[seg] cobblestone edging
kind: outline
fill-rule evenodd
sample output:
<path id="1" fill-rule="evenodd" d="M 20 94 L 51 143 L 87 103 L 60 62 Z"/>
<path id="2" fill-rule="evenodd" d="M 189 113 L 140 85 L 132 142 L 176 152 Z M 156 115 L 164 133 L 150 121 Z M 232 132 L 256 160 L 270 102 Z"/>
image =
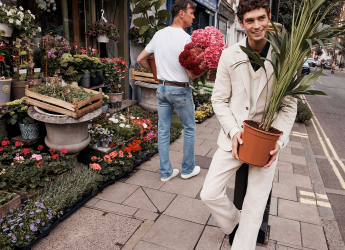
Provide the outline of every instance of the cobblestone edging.
<path id="1" fill-rule="evenodd" d="M 328 248 L 330 250 L 341 250 L 345 249 L 345 245 L 344 243 L 330 203 L 328 199 L 327 193 L 321 176 L 319 170 L 310 142 L 308 137 L 302 137 L 301 142 L 304 148 L 309 174 L 313 190 L 315 194 L 316 203 L 320 218 L 323 228 L 327 242 Z M 299 124 L 300 133 L 304 134 L 308 134 L 306 128 L 304 124 Z"/>

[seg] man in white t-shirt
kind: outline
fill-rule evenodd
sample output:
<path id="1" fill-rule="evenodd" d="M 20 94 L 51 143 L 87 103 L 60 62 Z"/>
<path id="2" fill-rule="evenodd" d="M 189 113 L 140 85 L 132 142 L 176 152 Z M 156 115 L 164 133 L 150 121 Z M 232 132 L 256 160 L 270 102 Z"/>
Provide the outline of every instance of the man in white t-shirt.
<path id="1" fill-rule="evenodd" d="M 179 169 L 172 169 L 169 157 L 170 133 L 171 122 L 174 110 L 177 112 L 184 128 L 184 134 L 183 157 L 181 178 L 188 179 L 200 173 L 200 167 L 195 165 L 194 142 L 195 144 L 195 109 L 191 90 L 188 84 L 190 76 L 193 79 L 197 77 L 183 67 L 179 62 L 179 55 L 184 50 L 184 46 L 191 41 L 190 36 L 183 30 L 192 25 L 194 17 L 195 3 L 189 0 L 176 0 L 171 8 L 171 12 L 173 19 L 172 25 L 158 31 L 154 36 L 150 42 L 137 58 L 138 63 L 146 69 L 152 71 L 147 59 L 154 53 L 157 70 L 157 76 L 160 81 L 157 91 L 158 115 L 159 119 L 158 126 L 158 147 L 160 159 L 160 165 L 161 181 L 167 181 L 179 174 Z"/>

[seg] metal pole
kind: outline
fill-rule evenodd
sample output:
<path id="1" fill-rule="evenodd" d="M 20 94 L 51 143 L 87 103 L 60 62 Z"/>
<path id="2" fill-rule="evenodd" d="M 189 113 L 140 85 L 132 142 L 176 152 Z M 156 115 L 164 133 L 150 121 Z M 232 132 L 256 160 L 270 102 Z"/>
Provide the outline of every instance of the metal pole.
<path id="1" fill-rule="evenodd" d="M 280 0 L 271 0 L 271 17 L 273 22 L 278 22 L 279 10 L 279 8 Z"/>

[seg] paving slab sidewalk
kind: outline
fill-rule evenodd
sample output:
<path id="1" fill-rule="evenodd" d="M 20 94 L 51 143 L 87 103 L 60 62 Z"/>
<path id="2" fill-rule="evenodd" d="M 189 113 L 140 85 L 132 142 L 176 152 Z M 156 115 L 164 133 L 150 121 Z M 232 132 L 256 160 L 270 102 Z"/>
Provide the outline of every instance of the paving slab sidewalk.
<path id="1" fill-rule="evenodd" d="M 50 235 L 37 244 L 32 249 L 113 249 L 136 250 L 193 250 L 231 250 L 227 237 L 217 225 L 210 213 L 202 203 L 199 195 L 213 155 L 217 148 L 216 141 L 220 126 L 215 116 L 197 125 L 196 146 L 196 164 L 202 167 L 201 172 L 197 177 L 186 180 L 177 177 L 165 183 L 160 181 L 158 154 L 140 166 L 127 177 L 105 189 L 69 218 L 52 231 Z M 267 245 L 257 245 L 256 250 L 292 250 L 296 249 L 335 250 L 345 249 L 344 245 L 317 166 L 313 159 L 307 133 L 304 124 L 295 124 L 290 136 L 291 142 L 282 150 L 277 167 L 273 185 L 269 224 L 270 230 Z M 171 144 L 170 151 L 170 156 L 173 168 L 178 168 L 181 172 L 181 160 L 183 137 Z M 235 179 L 231 178 L 228 185 L 228 196 L 232 200 Z"/>

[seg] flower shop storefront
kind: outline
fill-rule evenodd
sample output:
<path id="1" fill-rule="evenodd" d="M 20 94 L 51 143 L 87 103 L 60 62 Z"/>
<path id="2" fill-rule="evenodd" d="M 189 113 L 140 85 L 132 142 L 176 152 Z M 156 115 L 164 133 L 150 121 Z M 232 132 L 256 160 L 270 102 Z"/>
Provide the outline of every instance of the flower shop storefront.
<path id="1" fill-rule="evenodd" d="M 31 33 L 31 42 L 37 46 L 31 46 L 32 52 L 32 61 L 35 65 L 34 68 L 41 68 L 41 72 L 46 73 L 44 60 L 40 60 L 42 48 L 42 38 L 48 34 L 54 37 L 62 37 L 66 39 L 69 44 L 76 44 L 80 48 L 86 49 L 90 47 L 97 51 L 97 56 L 101 58 L 121 58 L 128 63 L 128 42 L 127 38 L 128 34 L 128 23 L 127 19 L 128 13 L 127 1 L 118 1 L 74 0 L 69 1 L 65 0 L 41 0 L 33 1 L 19 0 L 15 1 L 7 0 L 1 0 L 2 4 L 18 8 L 22 7 L 24 11 L 29 11 L 32 16 L 31 25 L 35 28 L 40 30 Z M 128 99 L 129 94 L 128 73 L 121 81 L 121 89 L 124 99 Z M 96 86 L 103 83 L 102 76 L 98 76 L 95 80 L 92 75 L 92 84 Z M 97 37 L 103 33 L 109 36 L 109 41 L 105 42 L 99 42 Z M 102 21 L 102 24 L 107 23 L 107 27 L 99 27 L 102 25 L 93 25 L 98 21 Z M 15 27 L 13 37 L 21 35 Z M 17 16 L 13 14 L 13 22 L 19 22 Z M 68 50 L 62 50 L 61 53 L 54 54 L 59 57 Z M 12 69 L 17 68 L 13 63 L 7 63 Z M 22 28 L 24 29 L 25 24 L 21 23 Z M 55 49 L 52 45 L 48 49 Z M 11 99 L 18 99 L 19 96 L 17 96 Z M 6 38 L 3 43 L 7 44 Z M 22 94 L 24 88 L 21 86 Z M 48 65 L 52 62 L 48 61 Z M 52 74 L 47 76 L 54 76 Z"/>

